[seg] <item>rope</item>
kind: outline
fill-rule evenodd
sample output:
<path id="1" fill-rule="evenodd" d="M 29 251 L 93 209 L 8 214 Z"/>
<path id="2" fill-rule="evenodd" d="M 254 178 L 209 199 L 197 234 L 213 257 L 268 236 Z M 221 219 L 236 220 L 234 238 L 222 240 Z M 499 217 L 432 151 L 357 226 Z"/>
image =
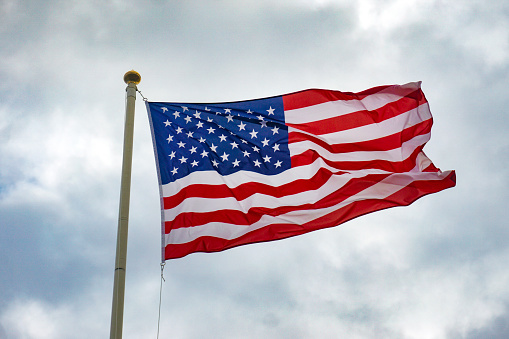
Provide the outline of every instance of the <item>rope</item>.
<path id="1" fill-rule="evenodd" d="M 163 281 L 165 282 L 164 276 L 163 275 L 165 263 L 164 262 L 160 264 L 161 266 L 161 278 L 160 287 L 159 306 L 158 315 L 157 334 L 157 339 L 159 339 L 160 320 L 161 311 L 162 291 Z M 141 93 L 140 94 L 141 96 Z"/>
<path id="2" fill-rule="evenodd" d="M 148 101 L 149 100 L 145 97 L 143 95 L 140 90 L 136 87 L 136 90 L 140 95 L 143 99 L 144 101 Z"/>

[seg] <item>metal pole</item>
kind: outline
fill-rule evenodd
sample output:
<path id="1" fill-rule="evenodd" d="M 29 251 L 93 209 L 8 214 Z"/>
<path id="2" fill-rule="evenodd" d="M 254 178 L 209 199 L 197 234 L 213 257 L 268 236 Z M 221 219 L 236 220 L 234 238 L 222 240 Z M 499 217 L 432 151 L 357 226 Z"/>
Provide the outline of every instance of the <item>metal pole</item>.
<path id="1" fill-rule="evenodd" d="M 110 339 L 122 339 L 122 334 L 126 268 L 126 263 L 128 232 L 131 175 L 134 123 L 136 90 L 136 85 L 141 81 L 141 77 L 136 71 L 129 71 L 124 76 L 124 80 L 128 86 L 126 89 L 126 111 L 124 131 L 123 157 L 120 196 L 119 213 L 117 237 L 113 297 L 110 335 Z"/>

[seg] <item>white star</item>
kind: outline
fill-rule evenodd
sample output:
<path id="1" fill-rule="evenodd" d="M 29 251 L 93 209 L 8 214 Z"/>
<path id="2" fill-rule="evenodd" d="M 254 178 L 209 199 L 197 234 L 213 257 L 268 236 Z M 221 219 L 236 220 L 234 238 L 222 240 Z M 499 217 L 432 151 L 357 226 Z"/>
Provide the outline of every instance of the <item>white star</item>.
<path id="1" fill-rule="evenodd" d="M 196 110 L 196 113 L 192 115 L 194 115 L 197 119 L 201 119 L 200 118 L 201 113 Z"/>
<path id="2" fill-rule="evenodd" d="M 189 116 L 187 116 L 183 119 L 186 120 L 186 124 L 190 122 L 191 122 L 192 118 Z"/>
<path id="3" fill-rule="evenodd" d="M 193 132 L 189 131 L 191 132 L 189 132 L 185 134 L 189 137 L 187 138 L 192 138 L 193 136 Z"/>
<path id="4" fill-rule="evenodd" d="M 281 166 L 282 164 L 282 162 L 278 160 L 275 164 L 276 169 L 277 168 Z"/>
<path id="5" fill-rule="evenodd" d="M 246 141 L 247 140 L 241 139 L 241 142 L 245 144 L 249 143 Z"/>
<path id="6" fill-rule="evenodd" d="M 202 137 L 200 137 L 199 142 L 201 143 L 203 143 L 207 140 Z"/>
<path id="7" fill-rule="evenodd" d="M 197 150 L 198 149 L 194 146 L 192 146 L 190 150 L 191 155 L 192 154 L 196 152 Z"/>
<path id="8" fill-rule="evenodd" d="M 181 106 L 183 110 L 183 112 L 187 111 L 189 109 L 187 107 L 183 106 Z"/>
<path id="9" fill-rule="evenodd" d="M 175 119 L 180 116 L 179 112 L 177 111 L 176 110 L 173 114 L 175 117 Z"/>
<path id="10" fill-rule="evenodd" d="M 226 154 L 224 151 L 223 155 L 221 155 L 222 160 L 224 161 L 228 160 L 228 158 L 229 154 Z"/>
<path id="11" fill-rule="evenodd" d="M 260 115 L 257 117 L 260 121 L 263 121 L 264 119 L 264 117 Z"/>
<path id="12" fill-rule="evenodd" d="M 169 153 L 170 159 L 173 159 L 175 156 L 175 151 L 172 151 L 170 155 Z"/>
<path id="13" fill-rule="evenodd" d="M 185 142 L 184 144 L 181 140 L 178 144 L 179 148 L 181 148 L 185 147 Z"/>
<path id="14" fill-rule="evenodd" d="M 263 158 L 264 162 L 270 162 L 271 157 L 270 157 L 267 155 Z"/>
<path id="15" fill-rule="evenodd" d="M 259 152 L 259 148 L 256 146 L 254 146 L 253 149 L 255 152 Z"/>
<path id="16" fill-rule="evenodd" d="M 250 153 L 246 150 L 243 151 L 244 157 L 249 157 Z"/>
<path id="17" fill-rule="evenodd" d="M 222 140 L 219 141 L 223 142 L 221 141 L 226 141 L 227 137 L 226 136 L 222 134 L 222 135 L 218 137 Z"/>
<path id="18" fill-rule="evenodd" d="M 177 174 L 178 169 L 175 167 L 174 167 L 172 171 L 171 171 L 173 175 Z"/>
<path id="19" fill-rule="evenodd" d="M 215 132 L 215 129 L 211 127 L 208 129 L 207 130 L 209 133 L 210 134 Z"/>
<path id="20" fill-rule="evenodd" d="M 245 113 L 252 114 L 253 113 L 249 108 L 248 111 Z"/>
<path id="21" fill-rule="evenodd" d="M 270 141 L 266 138 L 264 138 L 264 141 L 263 139 L 262 143 L 264 147 L 267 146 L 268 146 L 269 142 Z"/>
<path id="22" fill-rule="evenodd" d="M 218 167 L 219 163 L 215 160 L 212 160 L 212 163 L 214 167 Z"/>
<path id="23" fill-rule="evenodd" d="M 180 160 L 179 158 L 179 160 L 182 164 L 183 163 L 187 162 L 187 157 L 186 159 L 183 155 Z"/>
<path id="24" fill-rule="evenodd" d="M 170 126 L 172 122 L 171 122 L 168 120 L 167 120 L 164 122 L 165 126 L 165 127 Z"/>
<path id="25" fill-rule="evenodd" d="M 261 163 L 257 160 L 254 161 L 254 166 L 260 167 Z"/>
<path id="26" fill-rule="evenodd" d="M 202 128 L 203 126 L 203 122 L 199 121 L 196 126 L 198 127 L 196 128 Z"/>
<path id="27" fill-rule="evenodd" d="M 168 135 L 170 136 L 165 140 L 169 140 L 168 141 L 169 144 L 172 140 L 173 142 L 173 136 L 172 135 Z"/>
<path id="28" fill-rule="evenodd" d="M 244 130 L 245 130 L 246 123 L 245 125 L 242 121 L 240 125 L 238 125 L 239 129 L 239 131 Z"/>
<path id="29" fill-rule="evenodd" d="M 231 148 L 233 149 L 238 147 L 238 145 L 235 141 L 229 144 L 233 147 Z"/>
<path id="30" fill-rule="evenodd" d="M 209 111 L 211 110 L 207 107 L 203 108 L 206 110 L 204 111 Z"/>
<path id="31" fill-rule="evenodd" d="M 274 115 L 274 110 L 276 109 L 274 109 L 270 106 L 269 110 L 266 111 L 270 114 L 268 115 Z"/>
<path id="32" fill-rule="evenodd" d="M 179 128 L 178 126 L 176 130 L 177 134 L 178 134 L 182 133 L 183 129 L 179 126 Z"/>
<path id="33" fill-rule="evenodd" d="M 263 127 L 267 127 L 267 122 L 266 121 L 262 121 L 261 124 L 262 129 Z"/>
<path id="34" fill-rule="evenodd" d="M 208 153 L 210 153 L 204 150 L 203 151 L 201 154 L 202 158 L 206 157 L 207 155 L 208 157 Z"/>
<path id="35" fill-rule="evenodd" d="M 215 146 L 212 142 L 212 145 L 210 147 L 213 152 L 217 153 L 217 147 L 219 146 Z"/>
<path id="36" fill-rule="evenodd" d="M 213 119 L 209 117 L 207 118 L 207 122 L 213 122 Z"/>
<path id="37" fill-rule="evenodd" d="M 279 147 L 280 145 L 276 143 L 272 148 L 274 149 L 274 152 L 279 151 Z"/>
<path id="38" fill-rule="evenodd" d="M 275 126 L 274 126 L 273 130 L 272 128 L 273 135 L 278 134 L 278 132 L 279 128 Z"/>
<path id="39" fill-rule="evenodd" d="M 196 165 L 200 164 L 195 160 L 191 163 L 192 167 L 198 166 Z"/>
<path id="40" fill-rule="evenodd" d="M 226 117 L 228 122 L 229 122 L 233 121 L 233 117 L 231 114 Z"/>
<path id="41" fill-rule="evenodd" d="M 225 109 L 225 113 L 231 113 L 231 109 Z"/>
<path id="42" fill-rule="evenodd" d="M 164 112 L 168 111 L 169 110 L 165 107 L 163 107 L 160 109 Z"/>
<path id="43" fill-rule="evenodd" d="M 257 138 L 257 133 L 259 132 L 256 132 L 253 128 L 253 131 L 249 133 L 251 136 L 251 138 Z"/>
<path id="44" fill-rule="evenodd" d="M 239 160 L 235 159 L 235 161 L 233 163 L 233 167 L 235 167 L 239 166 L 240 162 Z"/>

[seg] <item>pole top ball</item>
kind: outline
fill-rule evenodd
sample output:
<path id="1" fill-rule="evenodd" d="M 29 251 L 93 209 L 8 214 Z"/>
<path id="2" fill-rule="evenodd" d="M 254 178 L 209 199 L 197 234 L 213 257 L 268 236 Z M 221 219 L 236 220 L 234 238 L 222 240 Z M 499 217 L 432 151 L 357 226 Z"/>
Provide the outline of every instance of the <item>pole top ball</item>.
<path id="1" fill-rule="evenodd" d="M 126 72 L 124 76 L 124 82 L 127 84 L 133 83 L 136 85 L 140 83 L 141 79 L 141 75 L 137 72 L 133 70 Z"/>

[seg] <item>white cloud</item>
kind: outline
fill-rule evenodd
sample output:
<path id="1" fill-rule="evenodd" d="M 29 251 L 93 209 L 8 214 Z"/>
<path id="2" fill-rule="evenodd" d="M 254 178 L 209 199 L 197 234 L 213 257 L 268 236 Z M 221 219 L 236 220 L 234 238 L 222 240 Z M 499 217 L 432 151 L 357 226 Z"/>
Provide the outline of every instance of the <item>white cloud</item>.
<path id="1" fill-rule="evenodd" d="M 61 337 L 58 326 L 63 316 L 69 311 L 64 309 L 56 310 L 48 310 L 47 306 L 35 301 L 24 304 L 18 303 L 10 307 L 7 311 L 3 313 L 1 318 L 2 324 L 9 337 L 26 338 L 36 338 L 40 339 Z"/>
<path id="2" fill-rule="evenodd" d="M 423 13 L 432 8 L 435 1 L 419 0 L 408 1 L 402 0 L 379 1 L 367 0 L 362 0 L 358 2 L 359 25 L 363 30 L 371 29 L 384 34 L 384 31 L 393 30 L 423 20 Z"/>
<path id="3" fill-rule="evenodd" d="M 104 281 L 94 281 L 80 294 L 74 295 L 71 299 L 64 302 L 56 303 L 46 301 L 39 299 L 16 299 L 5 305 L 0 314 L 0 330 L 3 330 L 7 338 L 32 339 L 54 339 L 104 337 L 109 333 L 109 323 L 111 308 L 107 308 L 103 298 L 110 299 L 109 288 L 105 289 Z"/>

